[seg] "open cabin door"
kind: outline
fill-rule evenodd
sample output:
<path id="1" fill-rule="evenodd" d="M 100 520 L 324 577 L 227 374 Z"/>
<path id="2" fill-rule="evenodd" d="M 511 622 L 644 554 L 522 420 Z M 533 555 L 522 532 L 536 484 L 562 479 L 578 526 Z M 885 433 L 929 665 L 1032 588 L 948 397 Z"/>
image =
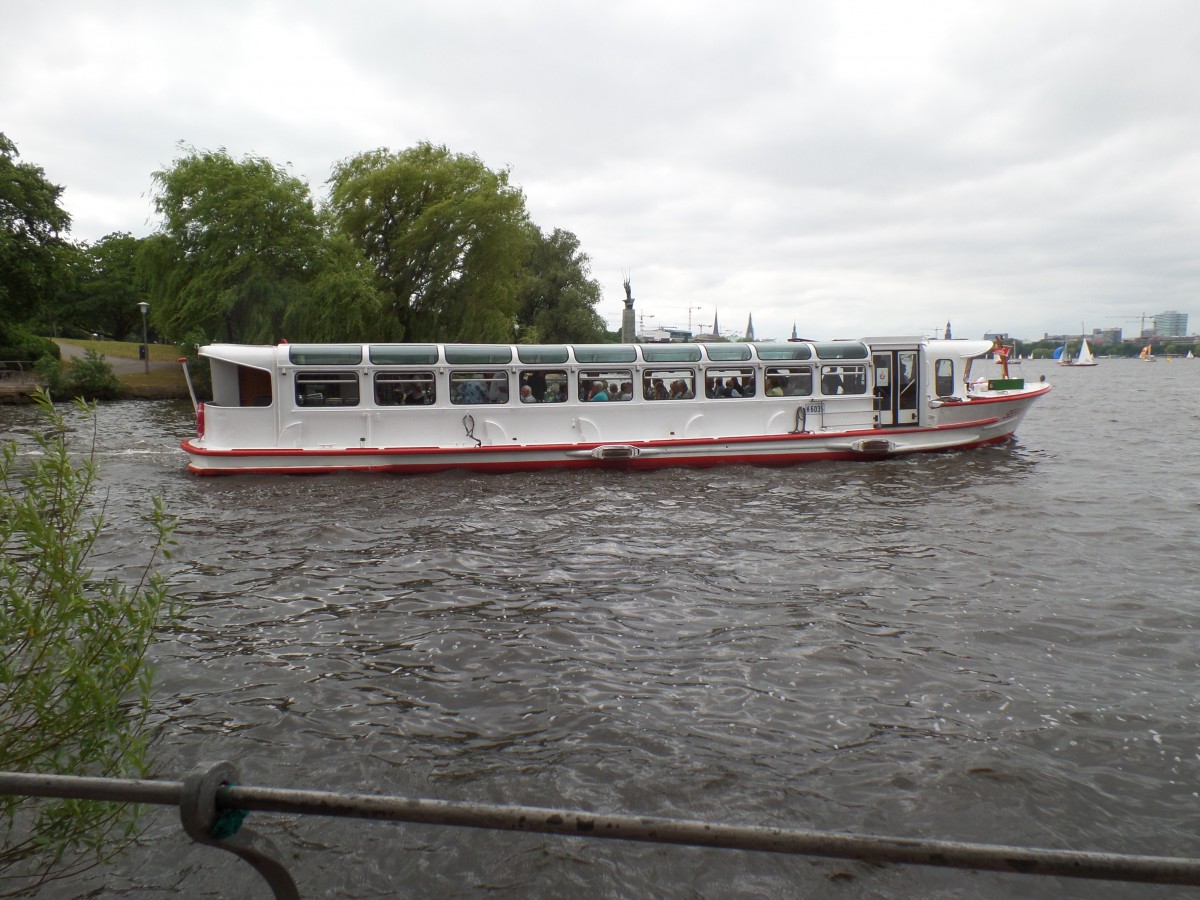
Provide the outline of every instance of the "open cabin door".
<path id="1" fill-rule="evenodd" d="M 917 349 L 876 350 L 873 354 L 874 382 L 874 404 L 877 426 L 883 427 L 916 425 L 918 421 L 919 374 Z"/>
<path id="2" fill-rule="evenodd" d="M 238 366 L 239 405 L 244 406 L 270 406 L 272 402 L 272 381 L 270 373 L 264 370 L 245 366 Z"/>

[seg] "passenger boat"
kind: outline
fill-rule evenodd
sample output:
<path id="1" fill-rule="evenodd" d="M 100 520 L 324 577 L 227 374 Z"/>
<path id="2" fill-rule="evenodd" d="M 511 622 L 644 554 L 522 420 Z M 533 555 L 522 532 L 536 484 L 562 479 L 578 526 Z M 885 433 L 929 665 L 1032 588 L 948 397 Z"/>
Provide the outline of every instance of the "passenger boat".
<path id="1" fill-rule="evenodd" d="M 567 345 L 365 344 L 209 345 L 199 351 L 211 367 L 212 401 L 196 404 L 198 436 L 180 443 L 195 474 L 353 472 L 419 473 L 451 469 L 514 471 L 559 467 L 645 468 L 677 465 L 786 464 L 822 460 L 878 459 L 914 453 L 979 447 L 1009 440 L 1033 402 L 1050 390 L 1049 383 L 1026 385 L 1023 379 L 974 377 L 972 366 L 990 367 L 991 341 L 892 337 L 824 342 Z"/>

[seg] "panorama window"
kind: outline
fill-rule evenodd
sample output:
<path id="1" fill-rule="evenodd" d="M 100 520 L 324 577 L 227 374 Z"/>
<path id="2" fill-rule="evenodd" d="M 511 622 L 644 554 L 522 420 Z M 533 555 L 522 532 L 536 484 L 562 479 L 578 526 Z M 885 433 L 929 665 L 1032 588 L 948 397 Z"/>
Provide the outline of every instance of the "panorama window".
<path id="1" fill-rule="evenodd" d="M 752 358 L 750 345 L 742 343 L 715 343 L 706 345 L 705 351 L 709 360 L 725 362 L 747 361 Z"/>
<path id="2" fill-rule="evenodd" d="M 811 366 L 794 366 L 788 367 L 772 366 L 765 369 L 766 395 L 774 397 L 783 396 L 810 396 L 813 392 L 813 371 Z"/>
<path id="3" fill-rule="evenodd" d="M 632 370 L 622 369 L 597 368 L 579 371 L 579 399 L 583 401 L 627 401 L 633 398 Z"/>
<path id="4" fill-rule="evenodd" d="M 535 369 L 520 372 L 519 399 L 524 403 L 552 403 L 565 402 L 568 398 L 568 376 L 566 370 L 558 369 Z"/>
<path id="5" fill-rule="evenodd" d="M 438 348 L 434 345 L 371 345 L 368 352 L 370 361 L 375 364 L 384 365 L 435 365 L 438 361 Z"/>
<path id="6" fill-rule="evenodd" d="M 648 369 L 643 372 L 643 397 L 648 400 L 687 400 L 695 397 L 695 369 Z"/>
<path id="7" fill-rule="evenodd" d="M 818 358 L 827 360 L 844 359 L 868 359 L 868 347 L 864 343 L 857 341 L 840 341 L 836 342 L 820 343 L 815 345 Z"/>
<path id="8" fill-rule="evenodd" d="M 729 368 L 712 368 L 705 369 L 705 396 L 711 399 L 754 397 L 755 392 L 755 376 L 754 369 L 749 367 Z"/>
<path id="9" fill-rule="evenodd" d="M 380 372 L 375 375 L 374 383 L 376 404 L 382 406 L 404 405 L 409 406 L 421 406 L 433 404 L 436 399 L 434 374 L 430 372 Z"/>
<path id="10" fill-rule="evenodd" d="M 780 344 L 764 344 L 756 345 L 756 351 L 759 358 L 763 360 L 807 360 L 812 358 L 812 349 L 810 345 L 805 343 L 789 343 Z"/>
<path id="11" fill-rule="evenodd" d="M 508 364 L 512 359 L 512 348 L 504 345 L 447 345 L 445 349 L 446 359 L 449 364 L 478 365 L 499 365 Z"/>
<path id="12" fill-rule="evenodd" d="M 297 405 L 307 407 L 342 407 L 359 405 L 360 397 L 358 374 L 352 371 L 342 372 L 297 372 L 295 378 Z"/>
<path id="13" fill-rule="evenodd" d="M 825 395 L 854 394 L 865 394 L 867 389 L 866 365 L 829 365 L 821 367 L 821 393 Z"/>
<path id="14" fill-rule="evenodd" d="M 451 403 L 459 405 L 505 404 L 509 399 L 509 374 L 503 369 L 485 369 L 483 370 L 463 370 L 450 372 Z"/>
<path id="15" fill-rule="evenodd" d="M 289 358 L 292 364 L 299 365 L 356 365 L 362 362 L 362 347 L 358 345 L 308 345 L 294 344 L 289 346 Z"/>
<path id="16" fill-rule="evenodd" d="M 636 351 L 632 346 L 614 345 L 577 345 L 572 347 L 575 358 L 578 362 L 587 364 L 604 363 L 633 363 L 636 359 Z"/>
<path id="17" fill-rule="evenodd" d="M 517 345 L 517 354 L 519 361 L 526 364 L 562 364 L 568 362 L 568 353 L 565 346 Z"/>
<path id="18" fill-rule="evenodd" d="M 662 344 L 658 345 L 642 345 L 642 358 L 648 362 L 695 362 L 701 360 L 701 353 L 698 345 L 690 344 Z"/>

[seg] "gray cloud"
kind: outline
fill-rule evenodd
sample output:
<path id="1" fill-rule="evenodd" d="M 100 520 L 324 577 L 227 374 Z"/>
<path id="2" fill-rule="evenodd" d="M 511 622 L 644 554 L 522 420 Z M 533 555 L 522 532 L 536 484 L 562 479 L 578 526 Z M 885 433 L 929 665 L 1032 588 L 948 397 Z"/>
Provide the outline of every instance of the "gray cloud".
<path id="1" fill-rule="evenodd" d="M 812 337 L 933 331 L 950 318 L 961 336 L 997 329 L 1025 337 L 1122 323 L 1106 317 L 1189 309 L 1200 284 L 1200 213 L 1192 187 L 1200 176 L 1200 112 L 1193 88 L 1200 74 L 1200 8 L 1190 2 L 1097 3 L 1062 0 L 993 4 L 856 2 L 758 3 L 351 3 L 94 4 L 54 1 L 10 10 L 0 42 L 0 128 L 65 191 L 76 238 L 93 240 L 117 229 L 143 235 L 155 226 L 148 195 L 152 173 L 177 157 L 179 142 L 287 163 L 320 195 L 333 163 L 360 151 L 430 140 L 511 169 L 539 226 L 576 232 L 606 292 L 604 312 L 614 324 L 621 308 L 621 273 L 630 271 L 640 308 L 658 324 L 710 323 L 717 310 L 723 328 L 741 329 L 752 312 L 759 335 L 784 337 L 795 323 Z"/>

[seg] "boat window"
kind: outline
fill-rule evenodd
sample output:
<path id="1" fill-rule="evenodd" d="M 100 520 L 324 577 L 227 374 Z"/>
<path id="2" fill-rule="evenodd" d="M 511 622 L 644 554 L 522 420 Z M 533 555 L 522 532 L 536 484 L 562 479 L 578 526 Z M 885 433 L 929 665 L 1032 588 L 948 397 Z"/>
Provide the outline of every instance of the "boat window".
<path id="1" fill-rule="evenodd" d="M 579 399 L 587 401 L 602 400 L 615 401 L 620 400 L 625 401 L 633 399 L 633 377 L 630 369 L 601 369 L 597 368 L 579 371 Z"/>
<path id="2" fill-rule="evenodd" d="M 447 345 L 445 349 L 446 361 L 451 364 L 465 364 L 469 365 L 490 364 L 506 364 L 512 361 L 512 347 L 501 345 Z"/>
<path id="3" fill-rule="evenodd" d="M 288 346 L 290 362 L 297 365 L 358 365 L 362 360 L 362 347 L 358 345 L 309 345 L 293 344 Z"/>
<path id="4" fill-rule="evenodd" d="M 867 359 L 869 355 L 867 345 L 859 341 L 839 341 L 835 342 L 820 343 L 814 344 L 818 358 L 829 360 L 838 359 Z"/>
<path id="5" fill-rule="evenodd" d="M 558 369 L 533 369 L 520 372 L 520 388 L 518 393 L 522 402 L 565 402 L 568 398 L 568 378 L 566 370 Z M 528 398 L 524 389 L 529 387 Z"/>
<path id="6" fill-rule="evenodd" d="M 509 398 L 509 384 L 508 373 L 502 369 L 489 369 L 485 370 L 453 371 L 450 375 L 450 398 L 452 403 L 457 405 L 498 404 L 507 403 Z"/>
<path id="7" fill-rule="evenodd" d="M 380 372 L 375 375 L 374 381 L 375 403 L 382 406 L 403 405 L 423 406 L 434 403 L 436 398 L 434 373 L 430 372 Z"/>
<path id="8" fill-rule="evenodd" d="M 948 397 L 955 395 L 954 367 L 952 359 L 937 359 L 935 369 L 935 392 L 938 397 Z"/>
<path id="9" fill-rule="evenodd" d="M 812 358 L 812 349 L 810 345 L 805 343 L 787 343 L 783 344 L 759 344 L 754 347 L 759 358 L 763 360 L 806 360 Z"/>
<path id="10" fill-rule="evenodd" d="M 692 399 L 695 395 L 695 369 L 647 369 L 643 371 L 643 397 L 648 400 L 679 400 Z"/>
<path id="11" fill-rule="evenodd" d="M 358 374 L 350 370 L 345 372 L 296 372 L 295 379 L 297 405 L 307 407 L 357 406 L 360 401 Z"/>
<path id="12" fill-rule="evenodd" d="M 701 360 L 701 353 L 698 345 L 680 344 L 666 344 L 662 345 L 646 345 L 642 347 L 642 358 L 648 362 L 692 362 Z"/>
<path id="13" fill-rule="evenodd" d="M 741 343 L 718 343 L 706 345 L 705 350 L 708 358 L 713 361 L 746 361 L 752 358 L 750 345 Z"/>
<path id="14" fill-rule="evenodd" d="M 531 364 L 559 364 L 568 362 L 568 353 L 565 346 L 518 345 L 516 349 L 518 358 L 522 363 Z"/>
<path id="15" fill-rule="evenodd" d="M 624 345 L 577 345 L 572 348 L 576 360 L 581 363 L 627 363 L 636 361 L 636 351 L 632 346 Z"/>
<path id="16" fill-rule="evenodd" d="M 434 345 L 371 345 L 368 351 L 369 358 L 372 363 L 386 365 L 432 365 L 438 363 L 438 348 Z"/>
<path id="17" fill-rule="evenodd" d="M 752 367 L 722 368 L 710 367 L 705 370 L 705 396 L 713 399 L 753 397 L 755 393 L 755 371 Z"/>
<path id="18" fill-rule="evenodd" d="M 848 394 L 865 394 L 867 389 L 866 366 L 862 365 L 829 365 L 821 367 L 821 393 L 825 395 Z"/>
<path id="19" fill-rule="evenodd" d="M 767 396 L 810 396 L 813 392 L 813 371 L 811 366 L 802 366 L 782 367 L 767 367 L 765 371 L 767 390 Z"/>

